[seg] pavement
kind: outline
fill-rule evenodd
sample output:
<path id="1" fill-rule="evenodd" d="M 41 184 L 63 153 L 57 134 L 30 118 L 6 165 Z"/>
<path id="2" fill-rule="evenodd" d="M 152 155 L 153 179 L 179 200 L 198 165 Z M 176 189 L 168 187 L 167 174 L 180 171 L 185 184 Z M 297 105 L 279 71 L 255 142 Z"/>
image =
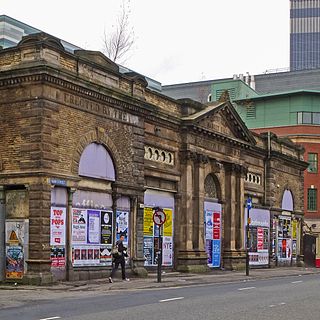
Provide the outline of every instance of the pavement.
<path id="1" fill-rule="evenodd" d="M 9 283 L 0 285 L 0 290 L 35 290 L 39 291 L 46 290 L 59 292 L 60 291 L 66 292 L 79 291 L 102 291 L 137 290 L 163 288 L 185 286 L 206 284 L 239 282 L 244 281 L 251 281 L 261 279 L 267 279 L 279 277 L 301 276 L 315 274 L 320 274 L 320 268 L 292 267 L 276 267 L 278 268 L 258 269 L 250 269 L 249 276 L 246 277 L 245 270 L 241 271 L 212 270 L 206 273 L 192 273 L 170 272 L 163 272 L 161 276 L 161 282 L 157 282 L 157 273 L 149 273 L 148 277 L 144 278 L 130 278 L 130 281 L 122 281 L 119 277 L 120 271 L 114 281 L 111 285 L 106 278 L 102 279 L 95 279 L 83 281 L 63 282 L 59 282 L 46 286 L 38 286 L 24 285 Z"/>

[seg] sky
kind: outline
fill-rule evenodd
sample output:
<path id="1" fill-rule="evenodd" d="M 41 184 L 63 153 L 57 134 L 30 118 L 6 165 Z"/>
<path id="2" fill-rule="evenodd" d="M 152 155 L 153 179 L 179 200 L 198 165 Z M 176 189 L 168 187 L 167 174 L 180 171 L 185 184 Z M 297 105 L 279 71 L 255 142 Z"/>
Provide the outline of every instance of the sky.
<path id="1" fill-rule="evenodd" d="M 134 31 L 135 38 L 134 45 L 123 65 L 139 73 L 158 81 L 163 85 L 206 80 L 229 78 L 236 74 L 261 74 L 268 70 L 289 68 L 289 6 L 289 0 L 130 0 L 129 22 Z M 57 0 L 53 1 L 39 0 L 0 0 L 0 12 L 87 50 L 103 51 L 103 34 L 112 28 L 120 11 L 121 0 Z"/>

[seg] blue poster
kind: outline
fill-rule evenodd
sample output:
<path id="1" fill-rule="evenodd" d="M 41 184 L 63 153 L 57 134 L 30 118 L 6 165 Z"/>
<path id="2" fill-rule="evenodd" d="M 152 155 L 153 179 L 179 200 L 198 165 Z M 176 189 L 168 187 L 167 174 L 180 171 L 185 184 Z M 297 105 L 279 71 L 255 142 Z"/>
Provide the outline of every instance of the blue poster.
<path id="1" fill-rule="evenodd" d="M 212 252 L 213 254 L 212 245 L 212 240 L 210 240 L 206 239 L 206 250 L 208 259 L 207 262 L 210 266 L 212 263 Z"/>
<path id="2" fill-rule="evenodd" d="M 220 267 L 221 248 L 221 240 L 212 240 L 212 266 L 215 267 Z"/>

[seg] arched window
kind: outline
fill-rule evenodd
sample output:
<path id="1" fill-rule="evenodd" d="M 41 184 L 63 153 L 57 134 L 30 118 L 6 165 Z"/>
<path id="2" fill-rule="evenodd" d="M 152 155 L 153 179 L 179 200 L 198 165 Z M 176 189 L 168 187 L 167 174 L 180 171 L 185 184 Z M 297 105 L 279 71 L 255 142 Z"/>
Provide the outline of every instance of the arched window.
<path id="1" fill-rule="evenodd" d="M 115 170 L 113 162 L 111 157 L 105 147 L 99 144 L 95 143 L 90 143 L 84 150 L 81 156 L 79 166 L 79 175 L 84 176 L 96 178 L 103 179 L 111 181 L 115 181 Z"/>
<path id="2" fill-rule="evenodd" d="M 282 209 L 288 211 L 293 211 L 294 209 L 293 198 L 292 194 L 290 190 L 285 190 L 283 195 L 282 202 Z"/>
<path id="3" fill-rule="evenodd" d="M 205 198 L 212 198 L 217 199 L 218 197 L 218 196 L 215 179 L 214 178 L 210 173 L 206 178 L 204 184 Z"/>

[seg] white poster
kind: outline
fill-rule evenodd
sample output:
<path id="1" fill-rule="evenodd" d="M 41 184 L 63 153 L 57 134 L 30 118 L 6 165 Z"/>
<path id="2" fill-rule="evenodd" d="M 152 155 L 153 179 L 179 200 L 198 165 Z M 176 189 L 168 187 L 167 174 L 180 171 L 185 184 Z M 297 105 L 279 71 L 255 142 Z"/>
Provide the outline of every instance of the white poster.
<path id="1" fill-rule="evenodd" d="M 88 243 L 93 244 L 100 244 L 100 211 L 94 210 L 89 210 L 87 211 L 88 225 Z"/>
<path id="2" fill-rule="evenodd" d="M 206 210 L 206 222 L 205 220 L 206 226 L 206 239 L 213 239 L 213 212 L 208 210 Z"/>
<path id="3" fill-rule="evenodd" d="M 57 245 L 61 246 L 65 245 L 65 234 L 66 228 L 65 230 L 66 220 L 66 208 L 56 207 L 51 207 L 50 229 L 50 245 L 53 246 L 57 246 Z"/>
<path id="4" fill-rule="evenodd" d="M 73 209 L 72 212 L 72 243 L 75 244 L 87 244 L 87 211 L 84 209 Z"/>
<path id="5" fill-rule="evenodd" d="M 167 266 L 165 265 L 169 266 L 172 265 L 173 252 L 173 248 L 172 237 L 168 237 L 164 236 L 162 240 L 163 240 L 162 247 L 162 255 L 163 253 L 162 260 L 162 265 Z"/>

